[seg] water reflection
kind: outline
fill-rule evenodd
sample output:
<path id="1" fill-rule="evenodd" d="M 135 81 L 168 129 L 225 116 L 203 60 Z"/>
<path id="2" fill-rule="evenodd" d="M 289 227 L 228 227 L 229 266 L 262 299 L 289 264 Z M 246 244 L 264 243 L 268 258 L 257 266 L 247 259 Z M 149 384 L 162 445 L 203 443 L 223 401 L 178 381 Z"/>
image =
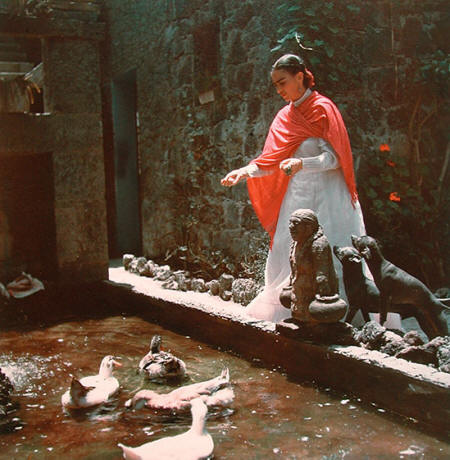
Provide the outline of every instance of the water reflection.
<path id="1" fill-rule="evenodd" d="M 311 459 L 450 458 L 450 450 L 448 444 L 395 421 L 375 408 L 361 406 L 358 401 L 333 395 L 331 391 L 319 391 L 311 386 L 297 384 L 275 370 L 267 370 L 229 354 L 220 352 L 190 338 L 169 332 L 135 317 L 112 317 L 107 319 L 71 322 L 24 334 L 19 331 L 4 332 L 0 338 L 0 366 L 13 382 L 21 406 L 16 415 L 24 422 L 15 432 L 0 436 L 0 457 L 11 459 L 119 459 L 121 455 L 117 442 L 135 446 L 163 436 L 171 436 L 187 431 L 191 422 L 190 413 L 159 413 L 148 409 L 128 410 L 123 405 L 138 389 L 146 388 L 161 392 L 171 391 L 174 386 L 150 383 L 136 372 L 139 361 L 148 350 L 149 340 L 154 333 L 162 335 L 165 350 L 173 352 L 186 363 L 190 378 L 184 384 L 202 381 L 217 376 L 224 367 L 229 367 L 236 396 L 232 408 L 216 410 L 209 414 L 207 427 L 215 442 L 215 459 Z M 122 357 L 123 366 L 113 372 L 121 384 L 121 393 L 106 406 L 87 411 L 63 412 L 59 400 L 68 387 L 72 376 L 80 377 L 96 374 L 102 358 L 109 353 Z"/>

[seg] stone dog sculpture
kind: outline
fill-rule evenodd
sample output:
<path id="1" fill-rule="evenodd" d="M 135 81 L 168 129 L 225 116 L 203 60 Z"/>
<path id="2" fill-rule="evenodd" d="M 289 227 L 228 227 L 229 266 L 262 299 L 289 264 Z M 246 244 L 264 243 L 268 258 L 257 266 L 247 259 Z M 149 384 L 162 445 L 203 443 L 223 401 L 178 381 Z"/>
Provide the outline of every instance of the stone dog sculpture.
<path id="1" fill-rule="evenodd" d="M 351 323 L 356 313 L 360 308 L 365 322 L 370 322 L 369 312 L 379 313 L 380 309 L 380 292 L 373 280 L 366 277 L 363 270 L 363 261 L 362 257 L 354 247 L 343 247 L 333 246 L 333 251 L 343 267 L 343 276 L 345 289 L 347 296 L 349 307 L 345 320 L 346 322 Z"/>
<path id="2" fill-rule="evenodd" d="M 299 209 L 292 213 L 289 222 L 289 229 L 293 240 L 290 252 L 291 275 L 289 285 L 281 292 L 280 301 L 284 306 L 291 309 L 293 319 L 300 322 L 337 322 L 345 315 L 347 304 L 338 296 L 338 283 L 333 263 L 331 249 L 327 238 L 318 222 L 316 214 L 311 209 Z"/>
<path id="3" fill-rule="evenodd" d="M 352 244 L 366 261 L 373 276 L 375 283 L 380 291 L 380 323 L 383 324 L 386 320 L 388 310 L 400 313 L 402 317 L 414 315 L 425 334 L 431 339 L 435 337 L 448 335 L 448 326 L 443 310 L 450 309 L 440 302 L 422 282 L 385 259 L 375 239 L 369 236 L 358 237 L 352 234 Z"/>

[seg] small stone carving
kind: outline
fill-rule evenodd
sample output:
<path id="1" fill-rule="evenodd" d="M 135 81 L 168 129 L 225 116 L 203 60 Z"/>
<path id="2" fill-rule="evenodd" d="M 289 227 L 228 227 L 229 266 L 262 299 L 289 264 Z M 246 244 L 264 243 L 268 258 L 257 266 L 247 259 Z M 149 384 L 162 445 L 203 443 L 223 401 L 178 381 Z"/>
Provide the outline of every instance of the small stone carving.
<path id="1" fill-rule="evenodd" d="M 158 266 L 156 273 L 155 279 L 159 280 L 160 281 L 164 281 L 168 280 L 171 275 L 172 277 L 172 270 L 171 270 L 169 265 L 164 265 L 162 266 Z"/>
<path id="2" fill-rule="evenodd" d="M 289 228 L 293 241 L 290 253 L 291 274 L 289 286 L 283 290 L 280 300 L 284 306 L 290 306 L 293 319 L 302 322 L 337 322 L 346 314 L 346 303 L 338 296 L 338 284 L 329 243 L 318 221 L 316 214 L 311 209 L 298 209 L 290 216 Z"/>
<path id="3" fill-rule="evenodd" d="M 218 283 L 219 281 L 219 295 L 223 300 L 227 301 L 231 299 L 232 295 L 232 284 L 234 280 L 233 276 L 229 274 L 223 273 L 219 278 Z"/>
<path id="4" fill-rule="evenodd" d="M 145 265 L 141 273 L 139 274 L 142 276 L 150 277 L 154 277 L 156 275 L 157 267 L 155 263 L 153 261 L 149 260 L 148 260 Z"/>
<path id="5" fill-rule="evenodd" d="M 173 273 L 179 290 L 183 291 L 187 291 L 191 288 L 191 284 L 190 275 L 187 271 L 182 270 L 178 270 Z"/>
<path id="6" fill-rule="evenodd" d="M 438 300 L 422 282 L 384 258 L 377 242 L 374 238 L 366 235 L 359 237 L 352 235 L 352 244 L 365 259 L 374 278 L 375 283 L 380 291 L 380 323 L 384 324 L 388 312 L 398 312 L 403 317 L 414 316 L 425 334 L 431 339 L 437 336 L 448 336 L 448 326 L 444 311 L 450 308 Z"/>
<path id="7" fill-rule="evenodd" d="M 220 284 L 218 280 L 212 280 L 206 283 L 210 295 L 215 296 L 215 295 L 219 295 L 220 288 Z"/>
<path id="8" fill-rule="evenodd" d="M 133 254 L 124 254 L 123 257 L 123 265 L 125 270 L 129 270 L 129 267 L 131 263 L 135 257 Z"/>
<path id="9" fill-rule="evenodd" d="M 145 264 L 146 266 L 147 261 L 145 257 L 135 257 L 137 258 L 133 258 L 128 267 L 128 269 L 131 273 L 135 273 L 140 275 L 145 269 Z"/>
<path id="10" fill-rule="evenodd" d="M 232 286 L 232 297 L 234 302 L 239 303 L 245 306 L 249 304 L 256 296 L 258 294 L 259 288 L 258 284 L 252 279 L 248 278 L 238 278 L 233 281 Z"/>
<path id="11" fill-rule="evenodd" d="M 137 257 L 132 254 L 124 254 L 122 258 L 124 269 L 132 273 L 142 276 L 149 277 L 162 282 L 161 285 L 164 289 L 187 291 L 191 290 L 197 292 L 209 292 L 210 295 L 219 296 L 223 300 L 227 301 L 232 300 L 245 306 L 257 295 L 260 287 L 253 279 L 235 279 L 230 273 L 223 273 L 218 280 L 215 279 L 208 282 L 201 278 L 191 278 L 190 272 L 186 270 L 180 270 L 172 271 L 169 265 L 159 265 L 152 260 L 144 257 Z"/>
<path id="12" fill-rule="evenodd" d="M 333 252 L 342 265 L 345 290 L 347 295 L 349 306 L 348 312 L 345 319 L 346 322 L 351 323 L 358 310 L 361 310 L 365 322 L 370 322 L 369 312 L 379 313 L 380 293 L 373 280 L 366 277 L 363 270 L 363 261 L 362 257 L 354 247 L 343 247 L 333 246 Z"/>
<path id="13" fill-rule="evenodd" d="M 174 290 L 178 290 L 178 284 L 175 279 L 175 276 L 172 274 L 168 276 L 168 278 L 163 281 L 161 285 L 164 289 Z"/>
<path id="14" fill-rule="evenodd" d="M 208 288 L 207 288 L 205 280 L 201 278 L 193 278 L 191 282 L 191 289 L 196 292 L 207 292 Z"/>

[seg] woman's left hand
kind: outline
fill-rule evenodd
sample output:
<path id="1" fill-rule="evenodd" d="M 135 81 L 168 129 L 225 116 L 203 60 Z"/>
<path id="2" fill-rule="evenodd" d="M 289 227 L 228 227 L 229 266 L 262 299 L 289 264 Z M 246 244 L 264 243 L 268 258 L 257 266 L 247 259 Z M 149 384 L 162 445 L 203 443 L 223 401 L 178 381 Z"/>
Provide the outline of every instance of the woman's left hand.
<path id="1" fill-rule="evenodd" d="M 289 158 L 287 159 L 282 161 L 279 166 L 280 168 L 286 175 L 291 176 L 295 175 L 298 171 L 302 169 L 302 160 L 297 158 Z"/>

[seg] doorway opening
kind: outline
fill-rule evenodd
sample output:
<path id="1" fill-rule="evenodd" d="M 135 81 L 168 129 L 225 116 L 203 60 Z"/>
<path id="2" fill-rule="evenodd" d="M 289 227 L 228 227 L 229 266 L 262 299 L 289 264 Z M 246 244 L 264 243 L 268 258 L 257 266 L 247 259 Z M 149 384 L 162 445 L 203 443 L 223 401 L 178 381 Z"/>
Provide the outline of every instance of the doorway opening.
<path id="1" fill-rule="evenodd" d="M 112 104 L 114 167 L 114 187 L 115 207 L 112 220 L 108 223 L 114 227 L 114 231 L 109 232 L 111 240 L 109 246 L 110 258 L 116 258 L 122 256 L 125 252 L 140 255 L 142 250 L 141 221 L 141 203 L 139 177 L 140 176 L 139 165 L 137 136 L 138 120 L 136 94 L 136 71 L 132 70 L 112 79 Z"/>

